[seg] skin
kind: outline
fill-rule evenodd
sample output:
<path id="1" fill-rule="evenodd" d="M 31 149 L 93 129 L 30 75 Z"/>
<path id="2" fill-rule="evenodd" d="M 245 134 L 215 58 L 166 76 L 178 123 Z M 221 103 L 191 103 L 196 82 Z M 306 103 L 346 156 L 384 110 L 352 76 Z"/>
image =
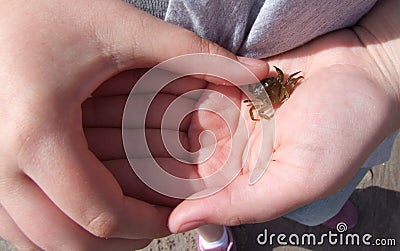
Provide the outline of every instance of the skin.
<path id="1" fill-rule="evenodd" d="M 100 139 L 108 139 L 107 145 L 114 146 L 113 137 L 117 133 L 122 113 L 113 112 L 109 96 L 117 95 L 115 104 L 122 112 L 121 91 L 127 93 L 120 81 L 124 79 L 131 82 L 144 71 L 124 72 L 129 69 L 147 68 L 169 58 L 187 53 L 201 52 L 219 54 L 238 60 L 235 56 L 188 31 L 166 23 L 140 11 L 119 0 L 102 0 L 90 5 L 86 0 L 58 1 L 40 0 L 27 2 L 11 1 L 1 1 L 0 6 L 1 25 L 0 32 L 0 57 L 2 61 L 0 68 L 0 143 L 0 235 L 13 243 L 21 250 L 130 250 L 146 246 L 151 239 L 169 234 L 167 219 L 175 202 L 145 189 L 140 182 L 129 183 L 125 178 L 127 169 L 117 169 L 127 163 L 118 159 L 118 149 L 111 147 L 105 150 Z M 241 59 L 259 78 L 264 78 L 266 63 L 255 60 Z M 163 158 L 163 153 L 155 143 L 152 147 L 166 168 L 175 164 L 168 158 Z M 169 103 L 170 97 L 164 94 L 160 102 Z M 156 119 L 149 119 L 149 123 L 157 126 Z M 178 91 L 171 88 L 168 92 L 172 95 Z M 180 44 L 174 43 L 176 37 L 180 37 Z M 216 78 L 207 80 L 217 82 Z M 195 82 L 191 88 L 197 87 Z"/>
<path id="2" fill-rule="evenodd" d="M 186 231 L 207 223 L 226 225 L 234 225 L 267 221 L 283 215 L 295 209 L 338 191 L 350 180 L 370 154 L 384 138 L 400 127 L 400 84 L 398 68 L 400 70 L 400 20 L 398 16 L 400 4 L 397 0 L 381 1 L 353 28 L 336 31 L 321 37 L 299 48 L 284 54 L 267 60 L 272 65 L 278 65 L 288 72 L 298 71 L 300 65 L 305 78 L 299 85 L 288 100 L 276 110 L 276 143 L 272 161 L 262 178 L 253 186 L 248 185 L 249 172 L 257 157 L 251 155 L 247 165 L 234 181 L 217 194 L 201 199 L 184 201 L 174 209 L 169 220 L 169 226 L 172 232 Z M 216 119 L 199 112 L 198 117 L 188 129 L 195 137 L 203 128 L 214 130 L 218 147 L 211 159 L 200 167 L 200 175 L 207 175 L 213 172 L 216 164 L 211 160 L 223 159 L 228 151 L 226 141 L 228 131 L 220 129 L 221 125 Z M 236 89 L 224 90 L 239 105 L 245 98 Z M 256 145 L 261 136 L 259 131 L 253 129 L 249 145 Z M 229 120 L 238 120 L 239 114 L 232 112 L 227 114 Z M 248 108 L 242 103 L 242 114 L 248 114 Z M 216 89 L 223 88 L 209 85 L 208 88 Z M 241 155 L 237 154 L 237 162 L 241 161 Z M 248 116 L 249 123 L 256 123 Z M 194 136 L 193 144 L 197 143 Z"/>
<path id="3" fill-rule="evenodd" d="M 130 86 L 123 83 L 132 82 L 143 72 L 136 70 L 119 73 L 128 69 L 149 67 L 172 56 L 190 52 L 211 51 L 221 55 L 227 53 L 184 30 L 175 28 L 128 7 L 119 1 L 102 1 L 97 5 L 87 6 L 79 1 L 60 2 L 38 1 L 25 5 L 15 1 L 3 1 L 0 6 L 5 21 L 0 32 L 0 54 L 4 60 L 0 70 L 0 77 L 4 86 L 0 93 L 0 136 L 3 143 L 0 147 L 1 178 L 0 183 L 0 235 L 13 242 L 22 250 L 129 250 L 146 244 L 150 238 L 167 234 L 166 223 L 170 208 L 179 202 L 155 194 L 136 182 L 125 159 L 121 158 L 120 140 L 115 135 L 115 128 L 120 126 L 123 101 L 120 97 L 128 94 Z M 397 15 L 400 7 L 396 1 L 381 1 L 355 28 L 332 33 L 289 53 L 267 60 L 272 65 L 279 65 L 288 72 L 298 71 L 301 64 L 305 79 L 289 99 L 276 111 L 277 139 L 274 160 L 260 181 L 255 186 L 248 186 L 248 174 L 257 156 L 252 156 L 242 173 L 227 187 L 219 193 L 201 200 L 183 201 L 170 215 L 168 225 L 172 232 L 185 231 L 206 223 L 232 225 L 264 221 L 278 217 L 298 207 L 335 192 L 347 182 L 382 139 L 400 126 L 400 95 L 399 78 L 396 69 L 400 68 L 398 37 L 400 24 Z M 214 131 L 217 139 L 217 154 L 195 171 L 188 172 L 184 177 L 203 176 L 213 172 L 213 167 L 226 157 L 227 131 L 215 117 L 198 112 L 181 129 L 187 136 L 188 148 L 198 149 L 198 136 L 205 127 Z M 243 104 L 244 97 L 234 87 L 206 84 L 200 78 L 184 88 L 207 88 L 216 90 L 228 96 L 248 115 L 248 107 Z M 265 64 L 246 61 L 260 80 L 266 77 Z M 227 107 L 217 107 L 230 120 L 235 121 L 239 116 Z M 249 128 L 253 130 L 250 144 L 257 144 L 260 134 L 251 127 L 255 123 L 247 116 Z M 177 36 L 183 39 L 178 48 L 168 42 Z M 211 105 L 215 97 L 201 99 L 200 105 Z M 150 36 L 134 36 L 144 32 L 144 28 L 156 31 Z M 164 91 L 170 95 L 178 95 L 182 87 Z M 174 173 L 175 163 L 163 165 Z M 124 17 L 124 22 L 115 23 L 116 17 Z M 91 225 L 87 219 L 101 219 Z M 53 17 L 65 16 L 64 23 Z M 167 207 L 153 207 L 145 202 Z M 110 147 L 103 149 L 104 139 Z M 159 148 L 159 156 L 164 158 L 163 151 Z M 98 212 L 110 212 L 108 217 Z M 41 29 L 44 33 L 31 33 Z M 153 47 L 151 41 L 161 46 Z M 93 98 L 86 100 L 93 93 Z"/>

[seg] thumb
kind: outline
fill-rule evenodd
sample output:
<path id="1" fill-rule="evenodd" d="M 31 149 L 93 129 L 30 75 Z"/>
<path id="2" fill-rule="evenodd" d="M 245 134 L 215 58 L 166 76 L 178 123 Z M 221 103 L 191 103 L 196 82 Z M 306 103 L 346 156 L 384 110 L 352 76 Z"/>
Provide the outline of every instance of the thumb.
<path id="1" fill-rule="evenodd" d="M 197 199 L 188 199 L 183 201 L 174 209 L 169 217 L 168 224 L 169 230 L 174 233 L 183 232 L 197 228 L 205 224 L 225 225 L 229 226 L 268 221 L 284 215 L 293 210 L 327 195 L 320 193 L 321 189 L 315 189 L 318 185 L 310 186 L 306 186 L 303 184 L 310 184 L 310 178 L 306 170 L 293 168 L 292 166 L 279 163 L 272 162 L 260 180 L 255 185 L 248 185 L 248 175 L 239 175 L 233 182 L 223 189 L 216 193 L 206 197 Z"/>
<path id="2" fill-rule="evenodd" d="M 102 50 L 108 52 L 119 71 L 134 68 L 149 68 L 165 60 L 178 56 L 191 53 L 203 53 L 214 54 L 224 56 L 239 62 L 246 66 L 257 78 L 262 79 L 268 72 L 268 64 L 262 60 L 238 57 L 216 44 L 200 37 L 190 31 L 166 22 L 129 5 L 122 1 L 114 2 L 108 7 L 107 16 L 102 16 L 99 21 L 100 25 L 96 26 L 96 32 L 101 39 L 101 44 L 104 49 Z M 103 4 L 111 3 L 107 1 Z"/>

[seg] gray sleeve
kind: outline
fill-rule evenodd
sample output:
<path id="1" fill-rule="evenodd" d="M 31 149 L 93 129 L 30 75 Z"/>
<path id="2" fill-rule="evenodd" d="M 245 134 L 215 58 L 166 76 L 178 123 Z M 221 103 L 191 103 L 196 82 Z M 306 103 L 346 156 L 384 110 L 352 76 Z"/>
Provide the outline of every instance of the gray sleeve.
<path id="1" fill-rule="evenodd" d="M 138 8 L 151 14 L 161 19 L 165 19 L 165 14 L 167 9 L 169 0 L 123 0 L 126 2 L 131 4 L 137 8 Z"/>
<path id="2" fill-rule="evenodd" d="M 374 151 L 369 157 L 366 161 L 363 166 L 363 168 L 372 168 L 372 167 L 383 163 L 389 160 L 391 155 L 391 150 L 393 147 L 394 143 L 396 139 L 400 133 L 400 130 L 397 130 L 397 131 L 385 139 Z"/>
<path id="3" fill-rule="evenodd" d="M 377 0 L 342 0 L 332 1 L 310 0 L 305 1 L 293 0 L 258 0 L 232 1 L 200 0 L 196 1 L 186 0 L 170 0 L 166 15 L 165 20 L 193 31 L 201 36 L 217 43 L 235 53 L 246 56 L 261 58 L 272 56 L 292 49 L 328 32 L 353 25 L 366 13 L 372 8 Z"/>

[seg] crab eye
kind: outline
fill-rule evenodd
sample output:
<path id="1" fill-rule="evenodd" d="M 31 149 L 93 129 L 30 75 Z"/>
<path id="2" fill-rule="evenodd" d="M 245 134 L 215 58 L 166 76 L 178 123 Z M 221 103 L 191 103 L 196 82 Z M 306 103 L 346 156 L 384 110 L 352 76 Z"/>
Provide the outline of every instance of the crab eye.
<path id="1" fill-rule="evenodd" d="M 269 85 L 269 83 L 267 82 L 263 82 L 262 85 L 264 89 L 268 87 Z"/>

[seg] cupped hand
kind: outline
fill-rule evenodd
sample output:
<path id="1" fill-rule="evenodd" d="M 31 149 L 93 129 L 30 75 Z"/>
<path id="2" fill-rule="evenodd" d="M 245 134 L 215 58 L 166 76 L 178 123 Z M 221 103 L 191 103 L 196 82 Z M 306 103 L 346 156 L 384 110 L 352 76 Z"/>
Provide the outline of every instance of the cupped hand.
<path id="1" fill-rule="evenodd" d="M 186 200 L 175 208 L 169 220 L 169 226 L 172 232 L 186 231 L 207 223 L 223 225 L 234 225 L 267 221 L 276 218 L 302 206 L 339 191 L 345 184 L 349 182 L 368 156 L 381 141 L 398 127 L 399 91 L 393 84 L 399 82 L 390 75 L 383 75 L 380 69 L 393 67 L 388 60 L 375 61 L 372 53 L 374 48 L 364 46 L 360 41 L 359 33 L 353 30 L 344 30 L 329 34 L 286 54 L 268 59 L 269 65 L 276 65 L 288 74 L 301 70 L 305 79 L 297 85 L 291 97 L 275 110 L 276 130 L 276 143 L 271 163 L 262 177 L 255 185 L 249 185 L 249 176 L 259 155 L 252 153 L 252 149 L 256 149 L 263 136 L 261 131 L 251 126 L 261 122 L 252 121 L 248 115 L 248 108 L 243 102 L 246 98 L 239 90 L 232 87 L 209 85 L 210 88 L 225 94 L 239 106 L 247 119 L 246 125 L 250 128 L 249 159 L 237 177 L 229 185 L 219 192 L 201 199 Z M 216 150 L 209 160 L 199 166 L 199 174 L 203 177 L 209 175 L 220 167 L 229 154 L 236 154 L 237 165 L 241 165 L 245 144 L 239 144 L 231 148 L 229 139 L 234 137 L 237 130 L 223 130 L 225 121 L 199 111 L 189 129 L 195 137 L 191 138 L 193 146 L 198 144 L 198 135 L 205 129 L 213 131 L 216 139 Z M 213 106 L 230 120 L 239 121 L 239 112 L 228 107 L 219 107 L 217 102 L 210 100 L 210 96 L 204 98 L 199 105 Z M 364 42 L 379 43 L 364 36 Z M 238 137 L 245 137 L 244 133 Z"/>
<path id="2" fill-rule="evenodd" d="M 106 80 L 127 69 L 150 67 L 164 60 L 181 54 L 198 52 L 215 53 L 235 59 L 235 57 L 219 47 L 199 38 L 192 33 L 152 17 L 118 0 L 100 1 L 93 3 L 82 1 L 43 1 L 28 2 L 4 1 L 0 5 L 0 14 L 2 18 L 0 33 L 0 55 L 2 62 L 0 69 L 0 80 L 2 84 L 0 92 L 0 189 L 0 235 L 9 240 L 22 250 L 130 250 L 147 244 L 152 238 L 168 234 L 167 219 L 171 208 L 153 205 L 125 195 L 115 178 L 91 150 L 96 151 L 101 157 L 101 148 L 88 149 L 87 139 L 92 142 L 100 135 L 89 128 L 91 121 L 96 120 L 93 127 L 100 123 L 104 114 L 113 114 L 108 105 L 103 112 L 85 117 L 87 140 L 82 125 L 82 104 Z M 260 75 L 260 64 L 254 63 L 250 68 Z"/>

